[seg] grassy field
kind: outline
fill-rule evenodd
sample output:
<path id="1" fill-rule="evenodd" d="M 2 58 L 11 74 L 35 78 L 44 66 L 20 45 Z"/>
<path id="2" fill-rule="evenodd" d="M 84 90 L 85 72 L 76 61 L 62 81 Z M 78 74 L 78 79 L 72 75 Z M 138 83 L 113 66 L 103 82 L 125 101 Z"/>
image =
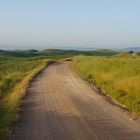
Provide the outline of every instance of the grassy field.
<path id="1" fill-rule="evenodd" d="M 0 139 L 6 139 L 7 137 L 10 133 L 9 129 L 12 123 L 16 121 L 18 117 L 18 113 L 20 109 L 20 104 L 21 100 L 23 97 L 31 79 L 40 71 L 46 66 L 47 66 L 50 61 L 50 60 L 39 58 L 22 58 L 8 57 L 10 58 L 4 57 L 0 57 Z"/>
<path id="2" fill-rule="evenodd" d="M 66 50 L 53 49 L 49 49 L 47 50 L 40 51 L 36 50 L 16 50 L 14 51 L 0 50 L 0 139 L 7 139 L 8 133 L 10 136 L 10 128 L 14 121 L 15 122 L 18 118 L 18 114 L 20 110 L 20 105 L 21 101 L 24 96 L 29 83 L 36 74 L 49 64 L 52 60 L 65 59 L 68 57 L 80 54 L 80 51 Z"/>
<path id="3" fill-rule="evenodd" d="M 140 95 L 137 93 L 140 93 L 139 82 L 140 84 L 140 57 L 131 57 L 126 53 L 124 59 L 124 54 L 120 55 L 116 52 L 108 50 L 85 51 L 63 50 L 55 49 L 49 50 L 38 51 L 36 50 L 14 51 L 6 51 L 0 50 L 0 139 L 6 139 L 9 133 L 10 136 L 10 128 L 13 123 L 18 119 L 19 115 L 21 101 L 24 96 L 29 83 L 35 75 L 48 65 L 52 60 L 66 60 L 67 58 L 71 59 L 73 56 L 82 54 L 87 56 L 80 56 L 74 57 L 73 65 L 78 72 L 86 79 L 87 79 L 93 83 L 95 83 L 118 101 L 126 105 L 129 109 L 138 114 L 140 114 Z M 92 57 L 94 56 L 101 56 L 99 57 Z M 115 54 L 119 55 L 111 56 Z"/>
<path id="4" fill-rule="evenodd" d="M 76 71 L 85 79 L 90 81 L 90 82 L 95 84 L 101 89 L 108 95 L 112 97 L 120 103 L 124 105 L 131 111 L 135 114 L 139 116 L 140 114 L 140 58 L 138 55 L 133 57 L 125 53 L 112 57 L 93 57 L 79 56 L 74 58 L 73 61 L 73 65 Z"/>

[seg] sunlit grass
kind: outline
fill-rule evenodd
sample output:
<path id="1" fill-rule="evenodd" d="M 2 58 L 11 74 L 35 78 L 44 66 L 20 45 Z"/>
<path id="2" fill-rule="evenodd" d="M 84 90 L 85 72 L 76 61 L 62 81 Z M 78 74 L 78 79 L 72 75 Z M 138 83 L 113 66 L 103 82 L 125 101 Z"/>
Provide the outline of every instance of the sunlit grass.
<path id="1" fill-rule="evenodd" d="M 37 60 L 37 59 L 14 59 L 10 60 L 2 60 L 0 64 L 0 139 L 7 139 L 8 134 L 10 134 L 9 128 L 12 123 L 16 121 L 18 117 L 18 113 L 20 109 L 20 104 L 21 100 L 25 94 L 27 88 L 32 78 L 41 70 L 46 67 L 46 66 L 49 62 L 49 60 L 41 59 Z"/>
<path id="2" fill-rule="evenodd" d="M 92 57 L 78 56 L 80 57 L 75 57 L 73 61 L 73 65 L 77 72 L 84 78 L 95 84 L 100 88 L 106 92 L 109 96 L 111 96 L 121 103 L 128 107 L 128 109 L 138 115 L 140 115 L 140 57 Z"/>

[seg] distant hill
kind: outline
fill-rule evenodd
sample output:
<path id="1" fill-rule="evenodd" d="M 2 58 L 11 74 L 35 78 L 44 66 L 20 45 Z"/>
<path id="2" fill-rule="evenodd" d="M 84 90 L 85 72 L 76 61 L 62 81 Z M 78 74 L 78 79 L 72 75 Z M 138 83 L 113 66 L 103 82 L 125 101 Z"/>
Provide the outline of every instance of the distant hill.
<path id="1" fill-rule="evenodd" d="M 26 51 L 20 50 L 11 50 L 13 51 L 9 50 L 0 50 L 0 56 L 13 57 L 27 57 L 38 56 L 42 54 L 39 54 L 35 53 L 39 51 L 31 50 L 24 50 Z"/>
<path id="2" fill-rule="evenodd" d="M 67 50 L 57 49 L 47 49 L 45 50 L 40 50 L 42 51 L 36 50 L 18 50 L 12 51 L 4 50 L 0 50 L 0 56 L 13 57 L 29 57 L 44 56 L 53 57 L 57 56 L 55 57 L 60 56 L 67 56 L 82 55 L 98 56 L 111 56 L 117 54 L 118 52 L 110 50 L 104 49 L 95 50 L 89 51 L 71 50 Z"/>
<path id="3" fill-rule="evenodd" d="M 123 49 L 123 51 L 133 51 L 140 52 L 140 47 L 131 47 Z"/>
<path id="4" fill-rule="evenodd" d="M 112 56 L 113 57 L 122 57 L 125 58 L 123 57 L 128 58 L 136 58 L 140 57 L 140 52 L 135 52 L 137 51 L 133 52 L 135 51 L 123 51 L 117 54 Z"/>
<path id="5" fill-rule="evenodd" d="M 6 53 L 8 51 L 2 50 L 0 48 L 0 55 L 2 53 Z"/>

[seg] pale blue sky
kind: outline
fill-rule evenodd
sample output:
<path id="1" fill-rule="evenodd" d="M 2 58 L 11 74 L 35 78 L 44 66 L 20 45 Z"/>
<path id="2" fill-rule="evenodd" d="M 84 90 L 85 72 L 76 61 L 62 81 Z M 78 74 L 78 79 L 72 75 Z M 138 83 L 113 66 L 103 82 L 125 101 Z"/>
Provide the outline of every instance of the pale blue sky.
<path id="1" fill-rule="evenodd" d="M 136 47 L 140 47 L 140 0 L 0 0 L 0 46 L 12 46 L 4 49 L 15 49 L 17 45 L 19 49 L 25 49 L 29 47 L 32 48 L 58 47 L 83 47 L 106 48 L 115 48 Z"/>

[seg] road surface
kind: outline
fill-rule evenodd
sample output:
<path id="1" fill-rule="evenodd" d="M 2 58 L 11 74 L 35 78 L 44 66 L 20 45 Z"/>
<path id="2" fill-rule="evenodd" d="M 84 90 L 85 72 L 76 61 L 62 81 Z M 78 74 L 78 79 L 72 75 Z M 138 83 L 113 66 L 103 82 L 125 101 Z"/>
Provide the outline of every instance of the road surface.
<path id="1" fill-rule="evenodd" d="M 128 116 L 119 108 L 111 104 L 105 100 L 102 96 L 97 93 L 83 80 L 74 74 L 70 67 L 69 62 L 61 62 L 52 64 L 38 75 L 32 82 L 23 101 L 22 113 L 20 119 L 13 129 L 11 140 L 140 140 L 140 125 L 135 121 L 130 120 Z"/>

